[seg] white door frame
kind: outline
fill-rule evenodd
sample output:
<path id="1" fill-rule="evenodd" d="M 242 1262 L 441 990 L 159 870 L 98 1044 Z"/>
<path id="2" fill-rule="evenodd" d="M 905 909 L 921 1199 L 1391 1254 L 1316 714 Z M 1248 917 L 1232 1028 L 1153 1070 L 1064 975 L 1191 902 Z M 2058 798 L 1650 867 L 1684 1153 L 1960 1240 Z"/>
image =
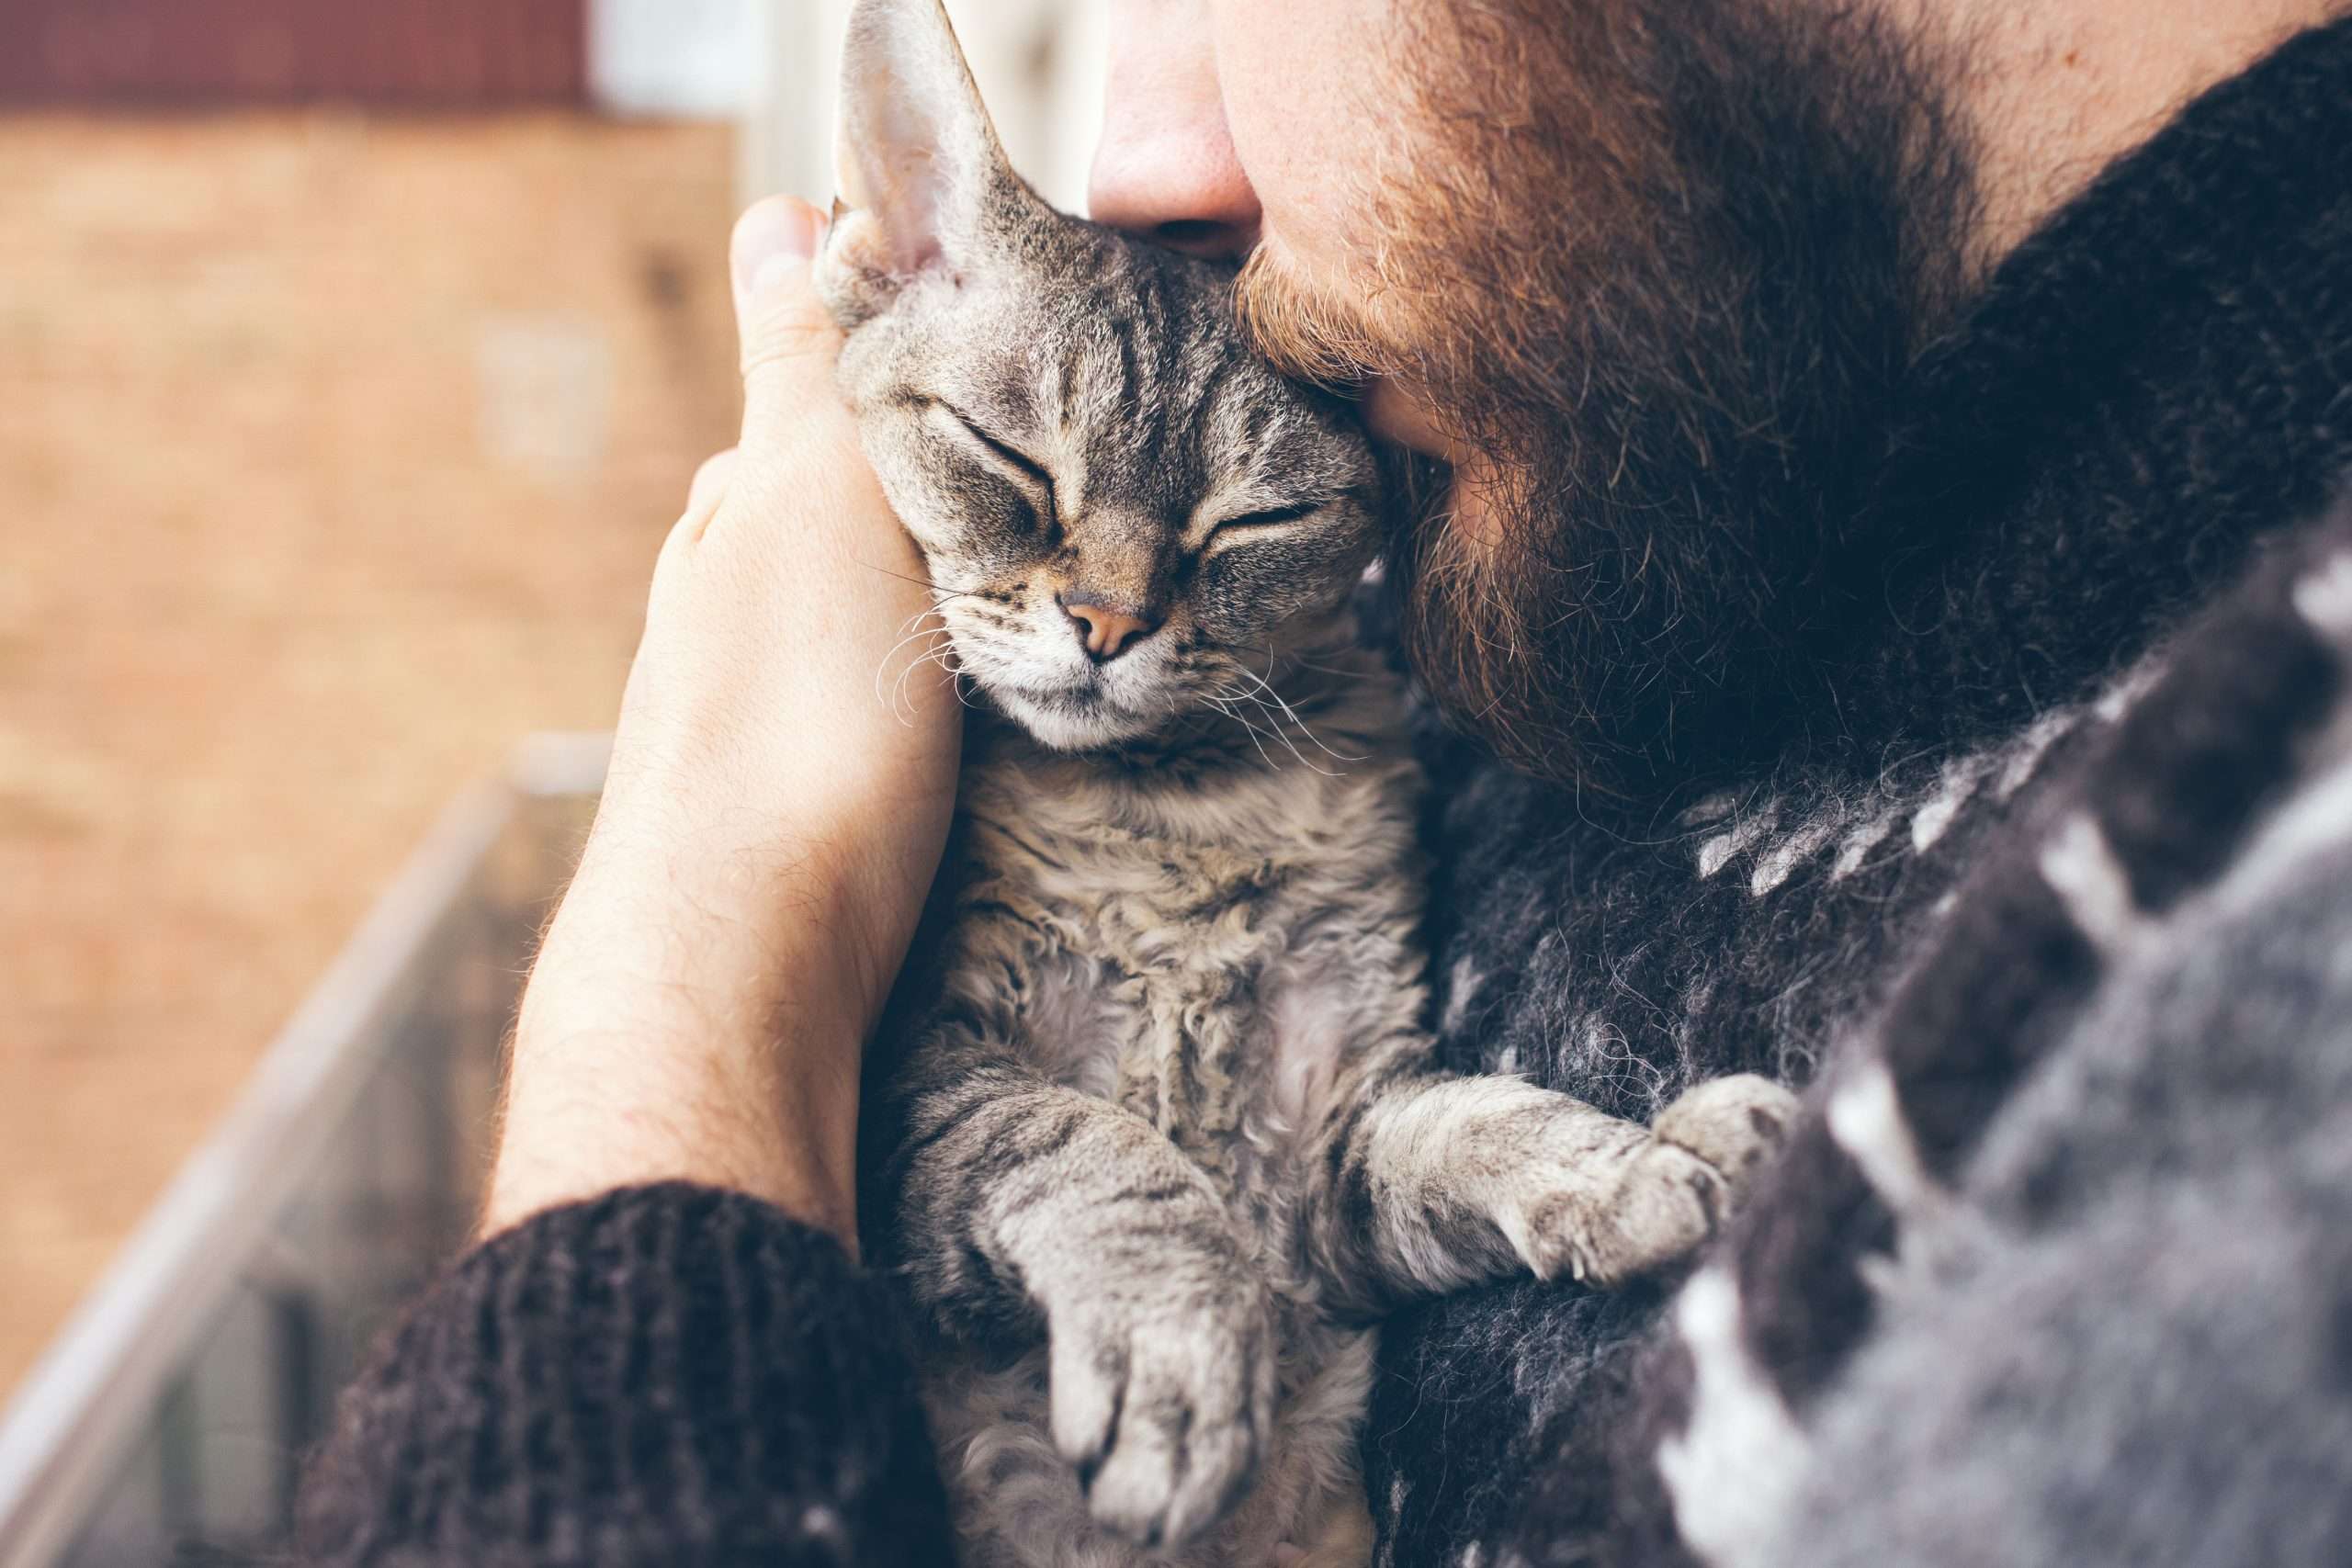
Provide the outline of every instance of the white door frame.
<path id="1" fill-rule="evenodd" d="M 1086 173 L 1100 124 L 1104 50 L 1102 0 L 946 0 L 982 92 L 1016 168 L 1057 207 L 1082 211 Z M 831 130 L 840 47 L 850 0 L 759 0 L 760 51 L 768 66 L 743 129 L 741 178 L 745 199 L 777 191 L 790 191 L 822 204 L 832 196 Z"/>

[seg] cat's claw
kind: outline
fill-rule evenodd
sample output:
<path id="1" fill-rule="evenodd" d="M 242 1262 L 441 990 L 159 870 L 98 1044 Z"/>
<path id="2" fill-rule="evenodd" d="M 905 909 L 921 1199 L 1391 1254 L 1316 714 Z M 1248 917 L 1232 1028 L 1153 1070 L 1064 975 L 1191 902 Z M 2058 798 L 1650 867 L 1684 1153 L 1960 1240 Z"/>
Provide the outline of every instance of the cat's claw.
<path id="1" fill-rule="evenodd" d="M 1596 1206 L 1575 1194 L 1537 1209 L 1525 1226 L 1521 1249 L 1532 1269 L 1544 1278 L 1567 1277 L 1603 1289 L 1682 1260 L 1711 1238 L 1742 1205 L 1794 1124 L 1798 1103 L 1792 1092 L 1757 1075 L 1733 1075 L 1697 1085 L 1666 1107 L 1613 1184 L 1606 1200 Z"/>
<path id="2" fill-rule="evenodd" d="M 1264 1291 L 1254 1284 L 1229 1281 L 1214 1296 L 1162 1288 L 1148 1304 L 1128 1300 L 1076 1303 L 1049 1314 L 1051 1426 L 1057 1448 L 1078 1471 L 1094 1518 L 1148 1549 L 1176 1545 L 1221 1518 L 1253 1477 L 1272 1418 L 1274 1371 L 1271 1316 Z"/>

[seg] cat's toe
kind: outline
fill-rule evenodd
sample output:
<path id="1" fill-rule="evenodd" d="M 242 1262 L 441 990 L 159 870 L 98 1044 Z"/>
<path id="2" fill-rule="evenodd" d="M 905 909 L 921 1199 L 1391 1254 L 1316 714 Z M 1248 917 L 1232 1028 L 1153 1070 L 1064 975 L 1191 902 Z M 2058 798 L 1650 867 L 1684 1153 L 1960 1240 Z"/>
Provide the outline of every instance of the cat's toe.
<path id="1" fill-rule="evenodd" d="M 1528 1266 L 1542 1278 L 1567 1277 L 1594 1287 L 1608 1288 L 1684 1260 L 1714 1235 L 1745 1201 L 1794 1126 L 1798 1101 L 1787 1089 L 1754 1075 L 1735 1075 L 1697 1085 L 1672 1102 L 1600 1192 L 1573 1168 L 1555 1182 L 1536 1182 L 1523 1225 L 1506 1228 Z"/>
<path id="2" fill-rule="evenodd" d="M 1053 1430 L 1057 1446 L 1078 1469 L 1093 1516 L 1107 1527 L 1148 1547 L 1171 1546 L 1191 1538 L 1223 1516 L 1254 1475 L 1262 1441 L 1272 1421 L 1273 1362 L 1267 1315 L 1261 1297 L 1246 1292 L 1215 1312 L 1116 1318 L 1095 1332 L 1077 1322 L 1054 1322 L 1051 1371 Z"/>
<path id="3" fill-rule="evenodd" d="M 1657 1139 L 1690 1152 L 1720 1176 L 1730 1207 L 1736 1208 L 1784 1144 L 1797 1116 L 1798 1101 L 1791 1091 L 1757 1075 L 1741 1074 L 1709 1080 L 1688 1090 L 1661 1111 L 1652 1129 Z"/>
<path id="4" fill-rule="evenodd" d="M 1568 1278 L 1595 1288 L 1609 1289 L 1682 1258 L 1712 1236 L 1726 1204 L 1721 1180 L 1711 1166 L 1679 1147 L 1651 1139 L 1641 1149 L 1599 1203 L 1582 1190 L 1572 1190 L 1533 1211 L 1521 1253 L 1532 1270 L 1543 1279 Z"/>
<path id="5" fill-rule="evenodd" d="M 1049 1390 L 1050 1427 L 1058 1451 L 1077 1470 L 1082 1485 L 1090 1486 L 1109 1451 L 1122 1412 L 1128 1366 L 1127 1337 L 1115 1331 L 1098 1332 L 1072 1316 L 1057 1316 L 1051 1332 Z"/>

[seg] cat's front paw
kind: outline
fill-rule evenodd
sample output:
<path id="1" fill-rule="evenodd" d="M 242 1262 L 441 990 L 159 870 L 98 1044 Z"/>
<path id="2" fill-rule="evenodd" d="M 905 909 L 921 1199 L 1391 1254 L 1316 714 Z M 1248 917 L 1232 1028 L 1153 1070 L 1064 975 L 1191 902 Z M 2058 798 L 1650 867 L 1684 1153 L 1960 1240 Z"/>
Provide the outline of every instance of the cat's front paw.
<path id="1" fill-rule="evenodd" d="M 1779 1153 L 1796 1120 L 1799 1101 L 1790 1090 L 1758 1075 L 1739 1073 L 1702 1082 L 1680 1095 L 1657 1116 L 1651 1130 L 1655 1138 L 1689 1152 L 1716 1174 L 1723 1216 L 1736 1211 L 1746 1200 L 1762 1171 Z"/>
<path id="2" fill-rule="evenodd" d="M 1142 1292 L 1112 1291 L 1049 1311 L 1051 1426 L 1057 1447 L 1078 1470 L 1094 1517 L 1107 1527 L 1151 1549 L 1182 1542 L 1221 1517 L 1251 1481 L 1272 1425 L 1276 1379 L 1270 1298 L 1261 1285 L 1228 1275 L 1213 1282 L 1186 1280 L 1173 1269 L 1164 1278 L 1144 1282 Z"/>
<path id="3" fill-rule="evenodd" d="M 1645 1140 L 1633 1149 L 1596 1205 L 1578 1183 L 1531 1217 L 1521 1249 L 1532 1269 L 1544 1278 L 1566 1276 L 1605 1289 L 1682 1260 L 1709 1240 L 1741 1206 L 1794 1125 L 1798 1102 L 1789 1090 L 1756 1075 L 1735 1075 L 1707 1081 L 1686 1091 L 1659 1114 Z"/>

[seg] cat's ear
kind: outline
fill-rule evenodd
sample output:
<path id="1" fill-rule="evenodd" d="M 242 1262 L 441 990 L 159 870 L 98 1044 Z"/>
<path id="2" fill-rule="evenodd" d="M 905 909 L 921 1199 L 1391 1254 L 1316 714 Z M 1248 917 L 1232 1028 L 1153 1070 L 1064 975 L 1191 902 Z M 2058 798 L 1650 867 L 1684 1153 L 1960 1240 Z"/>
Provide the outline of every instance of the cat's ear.
<path id="1" fill-rule="evenodd" d="M 828 268 L 859 275 L 868 288 L 889 288 L 933 266 L 960 267 L 984 248 L 1010 211 L 1034 199 L 1010 166 L 940 0 L 856 0 L 850 17 L 844 51 L 835 154 L 839 196 Z"/>

